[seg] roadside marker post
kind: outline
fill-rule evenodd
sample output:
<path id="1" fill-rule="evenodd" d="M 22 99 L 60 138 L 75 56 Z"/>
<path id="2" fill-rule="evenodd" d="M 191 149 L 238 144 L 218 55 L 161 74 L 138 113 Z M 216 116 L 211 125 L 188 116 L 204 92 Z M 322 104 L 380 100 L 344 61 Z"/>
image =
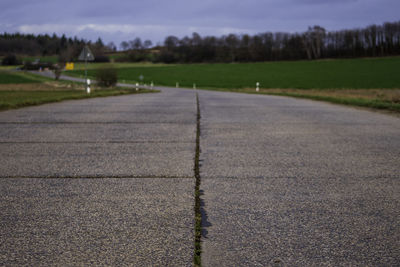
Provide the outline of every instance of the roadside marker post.
<path id="1" fill-rule="evenodd" d="M 193 87 L 193 89 L 196 89 L 196 84 L 194 82 Z"/>
<path id="2" fill-rule="evenodd" d="M 259 88 L 260 84 L 258 81 L 256 84 L 256 91 L 259 92 Z"/>
<path id="3" fill-rule="evenodd" d="M 89 85 L 87 81 L 87 63 L 88 61 L 92 61 L 95 59 L 92 52 L 91 51 L 87 45 L 82 49 L 82 50 L 78 58 L 79 60 L 84 61 L 85 61 L 85 73 L 86 89 L 89 94 L 90 92 L 90 90 Z"/>
<path id="4" fill-rule="evenodd" d="M 91 91 L 90 86 L 91 82 L 90 79 L 87 79 L 86 82 L 86 86 L 87 84 L 86 89 L 86 90 L 89 95 Z"/>
<path id="5" fill-rule="evenodd" d="M 179 88 L 179 84 L 180 83 L 176 82 L 176 88 Z"/>
<path id="6" fill-rule="evenodd" d="M 139 83 L 136 83 L 136 91 L 140 90 L 139 89 Z"/>

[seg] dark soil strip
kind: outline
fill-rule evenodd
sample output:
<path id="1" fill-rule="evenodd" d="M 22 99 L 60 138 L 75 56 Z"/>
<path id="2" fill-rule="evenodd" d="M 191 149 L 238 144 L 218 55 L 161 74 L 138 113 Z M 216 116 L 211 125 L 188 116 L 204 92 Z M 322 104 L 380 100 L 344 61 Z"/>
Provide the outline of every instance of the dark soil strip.
<path id="1" fill-rule="evenodd" d="M 199 158 L 200 156 L 200 121 L 201 117 L 200 112 L 200 106 L 198 94 L 196 92 L 197 114 L 197 120 L 196 143 L 196 149 L 194 166 L 195 180 L 196 178 L 195 189 L 195 205 L 194 209 L 195 213 L 195 241 L 194 262 L 194 266 L 201 266 L 201 244 L 202 222 L 201 206 L 200 191 L 200 181 L 201 183 L 200 174 Z"/>

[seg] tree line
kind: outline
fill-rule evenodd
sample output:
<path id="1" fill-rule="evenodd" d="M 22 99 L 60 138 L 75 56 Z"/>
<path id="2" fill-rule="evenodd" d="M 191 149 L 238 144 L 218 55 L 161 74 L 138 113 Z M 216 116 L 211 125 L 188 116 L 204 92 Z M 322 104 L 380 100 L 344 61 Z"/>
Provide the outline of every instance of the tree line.
<path id="1" fill-rule="evenodd" d="M 67 38 L 64 34 L 60 37 L 55 34 L 51 35 L 45 34 L 41 35 L 14 33 L 12 34 L 4 33 L 0 35 L 0 56 L 15 55 L 38 56 L 48 56 L 59 55 L 59 61 L 64 62 L 76 60 L 84 46 L 88 44 L 100 60 L 107 52 L 116 49 L 114 44 L 112 43 L 106 46 L 100 38 L 95 42 L 87 41 L 83 39 L 78 39 L 77 37 L 71 38 Z"/>
<path id="2" fill-rule="evenodd" d="M 181 38 L 174 36 L 167 36 L 162 45 L 154 46 L 150 40 L 143 41 L 138 37 L 130 41 L 124 41 L 120 43 L 121 56 L 116 58 L 117 61 L 148 61 L 170 63 L 232 62 L 252 62 L 265 61 L 317 59 L 330 58 L 370 57 L 400 55 L 400 21 L 396 22 L 388 22 L 381 25 L 371 25 L 365 28 L 335 31 L 328 31 L 320 26 L 309 27 L 307 31 L 301 33 L 267 32 L 254 35 L 244 34 L 231 34 L 218 37 L 212 36 L 201 36 L 197 33 Z M 89 45 L 95 56 L 97 61 L 109 61 L 107 54 L 118 50 L 113 41 L 105 45 L 100 37 L 95 43 L 87 40 L 54 35 L 12 34 L 5 33 L 0 35 L 0 57 L 11 54 L 41 56 L 52 55 L 59 55 L 60 61 L 64 62 L 76 60 L 80 52 L 85 45 Z"/>
<path id="3" fill-rule="evenodd" d="M 195 32 L 191 37 L 178 38 L 174 36 L 168 36 L 159 51 L 158 60 L 167 63 L 180 62 L 184 63 L 205 62 L 251 62 L 264 61 L 318 59 L 327 58 L 344 58 L 385 56 L 400 55 L 400 21 L 381 25 L 373 25 L 360 29 L 333 31 L 326 31 L 322 26 L 314 26 L 302 33 L 269 32 L 253 35 L 244 34 L 240 35 L 231 34 L 220 37 L 208 36 L 202 37 Z"/>

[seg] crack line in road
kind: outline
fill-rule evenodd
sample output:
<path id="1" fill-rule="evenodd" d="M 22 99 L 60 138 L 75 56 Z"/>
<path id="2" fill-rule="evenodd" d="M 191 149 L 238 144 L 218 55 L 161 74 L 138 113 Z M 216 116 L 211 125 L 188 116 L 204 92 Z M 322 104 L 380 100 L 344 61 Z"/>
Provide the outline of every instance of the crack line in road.
<path id="1" fill-rule="evenodd" d="M 55 125 L 60 124 L 58 125 L 71 124 L 85 124 L 83 125 L 92 124 L 98 124 L 102 125 L 115 124 L 158 124 L 156 125 L 163 124 L 174 124 L 178 125 L 187 124 L 192 124 L 192 122 L 163 122 L 161 123 L 156 121 L 154 122 L 140 122 L 142 121 L 134 122 L 119 121 L 107 122 L 74 122 L 70 121 L 65 122 L 59 121 L 61 122 L 42 122 L 38 121 L 26 122 L 17 122 L 13 121 L 11 122 L 0 122 L 0 125 L 4 124 L 7 125 L 14 125 L 12 124 L 19 125 L 36 125 L 38 124 L 43 125 L 41 124 L 48 125 Z"/>
<path id="2" fill-rule="evenodd" d="M 140 176 L 140 175 L 136 176 L 128 175 L 76 175 L 78 176 L 70 175 L 47 175 L 49 176 L 43 175 L 39 176 L 35 175 L 18 175 L 14 176 L 0 176 L 0 179 L 55 179 L 193 179 L 193 177 L 183 176 L 177 176 L 155 175 L 144 175 Z"/>
<path id="3" fill-rule="evenodd" d="M 200 184 L 201 180 L 200 173 L 200 125 L 201 114 L 200 113 L 200 105 L 198 93 L 196 93 L 197 116 L 196 121 L 197 121 L 196 132 L 196 149 L 194 162 L 195 184 L 195 204 L 194 208 L 195 216 L 195 233 L 194 256 L 194 266 L 201 266 L 201 246 L 202 224 L 201 204 L 200 193 Z"/>
<path id="4" fill-rule="evenodd" d="M 194 142 L 188 141 L 152 141 L 144 140 L 142 141 L 17 141 L 13 142 L 9 141 L 0 141 L 0 144 L 143 144 L 141 143 L 150 144 L 189 144 Z"/>

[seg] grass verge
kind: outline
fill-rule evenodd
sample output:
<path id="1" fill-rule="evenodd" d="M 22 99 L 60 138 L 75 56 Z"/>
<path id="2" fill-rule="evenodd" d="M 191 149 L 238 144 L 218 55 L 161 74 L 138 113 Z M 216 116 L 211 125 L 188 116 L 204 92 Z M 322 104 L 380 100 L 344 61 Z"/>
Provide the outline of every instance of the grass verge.
<path id="1" fill-rule="evenodd" d="M 17 84 L 36 83 L 41 82 L 37 77 L 33 77 L 28 73 L 20 72 L 4 71 L 0 71 L 0 84 Z"/>
<path id="2" fill-rule="evenodd" d="M 235 91 L 238 92 L 256 94 L 265 94 L 270 95 L 285 96 L 315 100 L 328 102 L 338 104 L 384 110 L 388 110 L 394 112 L 400 112 L 400 89 L 366 89 L 348 90 L 342 89 L 320 90 L 315 89 L 311 90 L 289 89 L 261 89 L 259 93 L 252 89 L 240 89 Z"/>
<path id="3" fill-rule="evenodd" d="M 76 90 L 60 90 L 48 91 L 9 91 L 5 90 L 0 92 L 0 110 L 14 109 L 17 108 L 53 102 L 57 102 L 65 100 L 71 100 L 88 98 L 101 97 L 129 94 L 145 93 L 152 92 L 157 92 L 153 90 L 147 90 L 141 89 L 137 91 L 133 89 L 119 89 L 95 90 L 90 94 L 88 94 L 84 91 Z"/>
<path id="4" fill-rule="evenodd" d="M 372 100 L 352 98 L 345 98 L 325 96 L 312 95 L 292 93 L 266 93 L 270 95 L 287 96 L 292 97 L 309 99 L 328 102 L 338 104 L 354 106 L 364 107 L 376 109 L 381 109 L 388 110 L 396 112 L 400 112 L 400 103 L 393 103 L 385 102 L 377 100 Z"/>
<path id="5" fill-rule="evenodd" d="M 196 141 L 196 149 L 194 162 L 195 184 L 195 205 L 194 209 L 195 215 L 195 241 L 194 262 L 194 266 L 201 266 L 201 246 L 202 224 L 201 203 L 200 194 L 201 196 L 200 189 L 200 181 L 201 183 L 200 174 L 200 167 L 199 163 L 200 159 L 200 121 L 201 117 L 200 112 L 200 106 L 198 94 L 196 93 L 197 114 Z"/>

